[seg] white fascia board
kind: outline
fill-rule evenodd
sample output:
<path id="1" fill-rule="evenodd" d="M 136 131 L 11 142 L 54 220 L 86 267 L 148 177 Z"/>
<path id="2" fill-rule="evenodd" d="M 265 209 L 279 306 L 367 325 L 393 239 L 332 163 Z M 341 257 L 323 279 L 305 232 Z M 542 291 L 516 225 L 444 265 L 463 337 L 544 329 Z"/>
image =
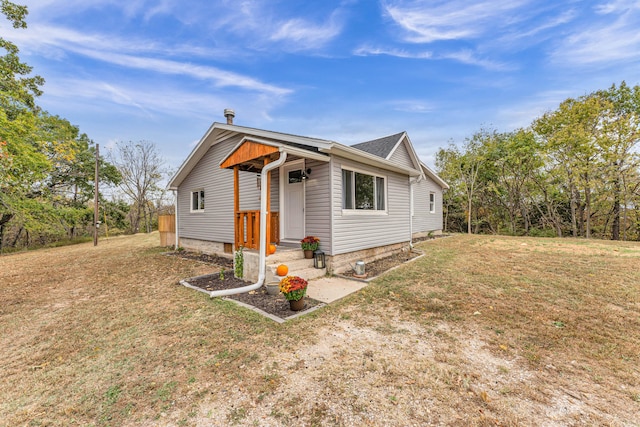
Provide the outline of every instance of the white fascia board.
<path id="1" fill-rule="evenodd" d="M 335 142 L 329 150 L 321 149 L 319 151 L 338 155 L 342 157 L 368 165 L 414 177 L 420 176 L 422 172 L 418 170 L 401 167 L 394 163 L 388 161 L 372 154 L 370 154 L 358 149 L 342 145 Z"/>
<path id="2" fill-rule="evenodd" d="M 421 166 L 423 169 L 426 175 L 428 176 L 441 186 L 444 189 L 448 189 L 450 188 L 448 184 L 443 180 L 433 171 L 425 164 L 422 162 L 420 162 Z"/>
<path id="3" fill-rule="evenodd" d="M 329 146 L 335 142 L 332 141 L 295 135 L 259 129 L 232 125 L 220 124 L 217 128 L 253 136 L 278 140 L 309 146 L 316 148 L 324 148 Z"/>
<path id="4" fill-rule="evenodd" d="M 328 156 L 311 151 L 302 149 L 273 141 L 270 141 L 250 136 L 245 136 L 219 163 L 221 165 L 243 144 L 248 141 L 255 142 L 260 144 L 278 148 L 280 152 L 286 151 L 287 153 L 301 157 L 311 159 L 322 161 L 329 161 Z"/>
<path id="5" fill-rule="evenodd" d="M 194 148 L 168 183 L 168 189 L 171 190 L 178 190 L 177 189 L 186 176 L 205 154 L 212 144 L 211 144 L 203 150 L 204 143 L 213 132 L 216 129 L 220 127 L 221 123 L 214 122 L 209 128 L 202 138 L 199 141 Z"/>
<path id="6" fill-rule="evenodd" d="M 396 142 L 393 148 L 389 153 L 386 158 L 386 160 L 390 160 L 396 150 L 402 142 L 403 140 L 407 135 L 407 133 L 405 132 L 403 132 L 399 139 Z"/>
<path id="7" fill-rule="evenodd" d="M 207 146 L 205 143 L 214 132 L 221 132 L 237 133 L 284 141 L 297 144 L 305 145 L 320 149 L 329 147 L 335 142 L 331 141 L 288 134 L 252 128 L 214 122 L 207 131 L 169 182 L 167 189 L 172 190 L 177 189 L 182 182 L 191 170 L 201 159 L 211 146 L 215 145 L 219 141 L 215 140 Z M 316 159 L 324 162 L 324 156 Z M 304 157 L 313 158 L 307 155 Z M 270 145 L 275 144 L 270 141 Z"/>
<path id="8" fill-rule="evenodd" d="M 317 152 L 305 150 L 300 148 L 284 145 L 280 149 L 280 151 L 283 151 L 293 155 L 307 159 L 311 159 L 324 162 L 329 162 L 330 158 L 329 156 Z"/>
<path id="9" fill-rule="evenodd" d="M 406 138 L 408 148 L 413 161 L 414 166 L 420 167 L 422 162 L 418 156 L 410 139 L 407 133 L 403 131 L 403 136 L 400 140 L 396 145 L 389 155 L 387 159 L 389 160 L 395 151 L 404 141 Z"/>

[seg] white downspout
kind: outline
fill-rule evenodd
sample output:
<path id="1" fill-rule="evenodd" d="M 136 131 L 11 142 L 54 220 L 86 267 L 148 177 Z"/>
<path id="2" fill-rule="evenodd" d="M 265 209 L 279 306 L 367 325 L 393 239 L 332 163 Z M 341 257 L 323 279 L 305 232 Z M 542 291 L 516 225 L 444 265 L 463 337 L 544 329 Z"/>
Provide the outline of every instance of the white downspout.
<path id="1" fill-rule="evenodd" d="M 179 234 L 178 223 L 179 225 L 178 216 L 178 190 L 176 189 L 177 190 L 173 190 L 174 196 L 174 202 L 175 224 L 175 245 L 174 249 L 177 251 L 179 247 Z"/>
<path id="2" fill-rule="evenodd" d="M 418 183 L 422 180 L 423 175 L 418 176 L 420 177 L 414 179 L 410 178 L 410 207 L 409 211 L 410 225 L 410 233 L 409 246 L 410 250 L 413 249 L 413 244 L 412 240 L 413 232 L 413 210 L 415 210 L 414 201 L 414 195 L 413 186 Z"/>
<path id="3" fill-rule="evenodd" d="M 261 172 L 261 192 L 260 215 L 259 258 L 259 274 L 258 281 L 253 284 L 238 288 L 213 291 L 209 292 L 211 298 L 238 294 L 248 292 L 259 289 L 262 286 L 266 276 L 266 246 L 267 238 L 266 234 L 267 210 L 266 202 L 267 196 L 267 191 L 271 191 L 267 187 L 267 176 L 269 171 L 280 166 L 285 162 L 287 155 L 287 151 L 281 151 L 279 159 L 264 166 Z"/>

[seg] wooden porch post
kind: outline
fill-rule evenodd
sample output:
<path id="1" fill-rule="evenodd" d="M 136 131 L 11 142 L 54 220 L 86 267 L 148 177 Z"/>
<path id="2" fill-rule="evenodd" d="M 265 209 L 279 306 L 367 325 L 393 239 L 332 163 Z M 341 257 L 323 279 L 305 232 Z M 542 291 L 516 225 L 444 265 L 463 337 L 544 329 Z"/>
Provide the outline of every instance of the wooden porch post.
<path id="1" fill-rule="evenodd" d="M 266 178 L 266 209 L 267 213 L 266 218 L 266 245 L 265 252 L 268 256 L 269 253 L 268 249 L 271 242 L 271 210 L 270 203 L 271 181 L 271 171 L 268 171 Z M 266 166 L 270 161 L 269 157 L 264 157 L 264 166 Z"/>
<path id="2" fill-rule="evenodd" d="M 240 212 L 239 186 L 239 166 L 235 165 L 233 169 L 234 173 L 234 226 L 235 250 L 237 250 L 241 244 L 243 237 L 239 235 L 242 229 L 239 224 L 240 218 L 239 212 Z"/>

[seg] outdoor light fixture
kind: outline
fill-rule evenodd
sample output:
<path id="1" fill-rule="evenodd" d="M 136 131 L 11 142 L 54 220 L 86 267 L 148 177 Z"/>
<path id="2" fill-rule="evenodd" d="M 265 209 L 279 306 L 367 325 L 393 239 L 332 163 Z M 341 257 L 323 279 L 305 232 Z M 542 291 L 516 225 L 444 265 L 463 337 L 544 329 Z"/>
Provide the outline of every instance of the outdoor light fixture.
<path id="1" fill-rule="evenodd" d="M 311 174 L 311 169 L 309 168 L 305 171 L 303 170 L 301 174 L 301 179 L 304 180 L 308 179 L 310 174 Z"/>
<path id="2" fill-rule="evenodd" d="M 325 268 L 325 253 L 319 250 L 314 251 L 314 267 L 318 269 L 321 269 Z"/>

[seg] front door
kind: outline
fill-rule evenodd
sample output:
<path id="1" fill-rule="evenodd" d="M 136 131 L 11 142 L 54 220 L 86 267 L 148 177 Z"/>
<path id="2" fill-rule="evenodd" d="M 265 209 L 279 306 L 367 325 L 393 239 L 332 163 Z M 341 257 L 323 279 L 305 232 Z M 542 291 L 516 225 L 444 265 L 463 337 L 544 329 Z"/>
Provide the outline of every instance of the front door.
<path id="1" fill-rule="evenodd" d="M 281 221 L 281 230 L 283 230 L 283 238 L 287 240 L 301 240 L 304 236 L 305 229 L 304 212 L 305 201 L 303 173 L 304 167 L 304 160 L 285 164 L 282 168 L 281 179 L 281 187 L 283 198 Z"/>

